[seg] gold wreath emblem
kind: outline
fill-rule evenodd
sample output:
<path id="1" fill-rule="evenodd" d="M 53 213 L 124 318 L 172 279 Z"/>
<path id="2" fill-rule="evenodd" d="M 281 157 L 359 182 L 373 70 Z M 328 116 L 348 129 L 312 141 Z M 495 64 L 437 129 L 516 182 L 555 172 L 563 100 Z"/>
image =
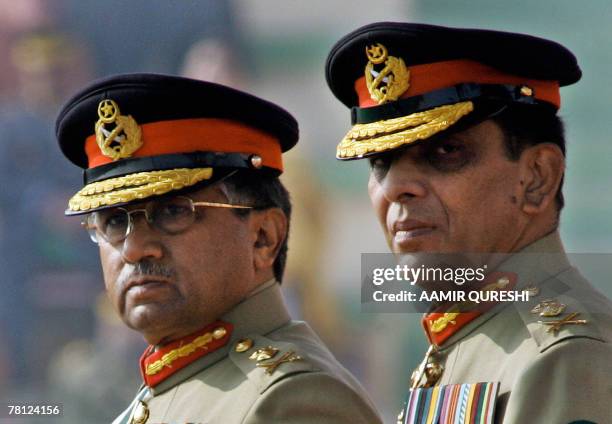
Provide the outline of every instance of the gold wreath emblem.
<path id="1" fill-rule="evenodd" d="M 402 58 L 389 56 L 386 47 L 379 43 L 365 48 L 368 61 L 365 71 L 366 84 L 372 99 L 381 104 L 391 101 L 397 100 L 409 87 L 409 78 L 410 74 Z M 384 63 L 384 68 L 379 71 L 375 70 L 375 65 L 379 65 Z"/>
<path id="2" fill-rule="evenodd" d="M 95 125 L 96 141 L 102 153 L 114 161 L 123 158 L 129 157 L 142 146 L 141 130 L 137 123 L 131 115 L 126 116 L 120 114 L 119 107 L 115 101 L 108 99 L 100 102 L 98 106 L 98 114 L 99 118 Z M 104 126 L 114 124 L 116 126 L 109 130 Z"/>

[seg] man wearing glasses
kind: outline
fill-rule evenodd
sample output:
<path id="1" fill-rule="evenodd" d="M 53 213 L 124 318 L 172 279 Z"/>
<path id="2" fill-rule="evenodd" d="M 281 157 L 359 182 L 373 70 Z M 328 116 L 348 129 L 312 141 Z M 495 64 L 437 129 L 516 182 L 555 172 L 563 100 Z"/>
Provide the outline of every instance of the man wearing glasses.
<path id="1" fill-rule="evenodd" d="M 576 83 L 582 75 L 573 53 L 555 42 L 520 34 L 409 23 L 380 22 L 359 28 L 341 39 L 332 49 L 326 63 L 326 78 L 334 95 L 351 109 L 352 127 L 336 149 L 338 160 L 370 159 L 369 197 L 391 251 L 405 259 L 439 263 L 431 253 L 445 253 L 444 261 L 462 259 L 456 268 L 472 265 L 464 258 L 476 258 L 488 268 L 473 293 L 501 297 L 507 292 L 530 294 L 516 302 L 491 302 L 481 307 L 474 302 L 455 300 L 437 302 L 420 319 L 430 346 L 420 366 L 412 374 L 409 397 L 397 420 L 401 423 L 561 423 L 612 422 L 612 303 L 585 280 L 567 258 L 557 230 L 563 202 L 562 186 L 565 167 L 565 142 L 562 122 L 557 113 L 561 104 L 560 87 Z M 443 295 L 465 294 L 460 281 L 452 280 L 439 286 Z M 577 144 L 588 144 L 590 140 L 576 140 Z"/>
<path id="2" fill-rule="evenodd" d="M 116 419 L 114 423 L 268 423 L 272 422 L 379 423 L 378 415 L 357 381 L 337 362 L 306 323 L 290 321 L 280 290 L 287 251 L 287 237 L 291 207 L 287 193 L 278 178 L 283 169 L 281 154 L 294 146 L 298 137 L 297 123 L 286 111 L 262 99 L 220 85 L 170 76 L 136 74 L 116 76 L 95 83 L 71 98 L 56 120 L 59 145 L 68 159 L 84 169 L 85 186 L 70 199 L 66 215 L 84 215 L 83 224 L 100 251 L 104 280 L 109 298 L 126 325 L 141 333 L 149 344 L 140 361 L 143 384 L 131 405 Z"/>

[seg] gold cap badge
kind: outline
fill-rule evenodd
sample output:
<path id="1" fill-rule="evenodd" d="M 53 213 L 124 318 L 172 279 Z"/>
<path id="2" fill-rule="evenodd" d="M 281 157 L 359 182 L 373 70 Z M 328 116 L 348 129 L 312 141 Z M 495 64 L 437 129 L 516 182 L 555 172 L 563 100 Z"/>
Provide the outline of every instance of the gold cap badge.
<path id="1" fill-rule="evenodd" d="M 107 99 L 100 102 L 98 106 L 98 114 L 99 118 L 95 125 L 96 141 L 102 153 L 114 161 L 120 159 L 129 157 L 142 146 L 141 130 L 137 123 L 131 115 L 126 116 L 120 114 L 119 107 L 115 101 Z M 115 124 L 114 128 L 110 128 L 111 124 Z M 109 129 L 105 126 L 109 124 Z"/>
<path id="2" fill-rule="evenodd" d="M 370 46 L 365 49 L 368 60 L 365 70 L 366 85 L 370 94 L 372 99 L 376 101 L 380 104 L 390 101 L 396 101 L 409 87 L 409 78 L 410 74 L 402 58 L 389 56 L 386 47 L 379 43 Z M 383 68 L 377 70 L 376 66 L 385 64 Z"/>

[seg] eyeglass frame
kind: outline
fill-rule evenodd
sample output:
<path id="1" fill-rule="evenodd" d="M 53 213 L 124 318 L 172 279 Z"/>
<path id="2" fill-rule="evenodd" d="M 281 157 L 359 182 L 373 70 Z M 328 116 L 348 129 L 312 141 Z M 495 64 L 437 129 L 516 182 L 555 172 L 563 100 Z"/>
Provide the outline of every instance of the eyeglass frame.
<path id="1" fill-rule="evenodd" d="M 164 233 L 173 235 L 182 233 L 188 229 L 193 223 L 183 230 L 176 233 L 167 232 L 162 228 L 155 225 L 152 218 L 149 217 L 149 213 L 146 207 L 142 208 L 129 210 L 123 207 L 114 207 L 108 209 L 117 209 L 125 211 L 128 217 L 128 225 L 124 236 L 121 240 L 112 241 L 108 240 L 104 234 L 98 230 L 97 226 L 88 222 L 90 218 L 98 211 L 95 211 L 87 215 L 85 219 L 80 224 L 88 231 L 90 238 L 95 244 L 100 244 L 97 236 L 98 232 L 107 243 L 115 244 L 124 242 L 131 233 L 134 226 L 134 220 L 131 215 L 140 212 L 144 213 L 145 219 L 149 226 Z M 255 209 L 255 206 L 249 206 L 218 202 L 200 201 L 194 201 L 191 197 L 179 195 L 171 198 L 182 198 L 190 201 L 191 209 L 191 214 L 195 213 L 195 206 L 206 207 L 222 208 L 229 209 Z M 160 202 L 156 200 L 152 200 L 146 203 Z"/>

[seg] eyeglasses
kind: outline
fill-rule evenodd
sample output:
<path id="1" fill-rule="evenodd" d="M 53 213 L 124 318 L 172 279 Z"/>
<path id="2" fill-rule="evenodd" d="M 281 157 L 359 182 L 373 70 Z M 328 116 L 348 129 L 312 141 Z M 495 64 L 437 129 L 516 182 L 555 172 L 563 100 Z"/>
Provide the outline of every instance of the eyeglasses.
<path id="1" fill-rule="evenodd" d="M 196 217 L 195 206 L 235 209 L 253 209 L 253 207 L 213 202 L 194 202 L 191 198 L 183 196 L 176 196 L 171 198 L 149 202 L 144 208 L 129 210 L 119 207 L 94 212 L 88 215 L 82 224 L 87 230 L 92 241 L 97 244 L 100 236 L 109 243 L 113 244 L 121 242 L 126 239 L 133 229 L 134 223 L 132 215 L 140 212 L 144 213 L 146 221 L 153 227 L 167 234 L 178 234 L 186 230 L 195 222 Z"/>

